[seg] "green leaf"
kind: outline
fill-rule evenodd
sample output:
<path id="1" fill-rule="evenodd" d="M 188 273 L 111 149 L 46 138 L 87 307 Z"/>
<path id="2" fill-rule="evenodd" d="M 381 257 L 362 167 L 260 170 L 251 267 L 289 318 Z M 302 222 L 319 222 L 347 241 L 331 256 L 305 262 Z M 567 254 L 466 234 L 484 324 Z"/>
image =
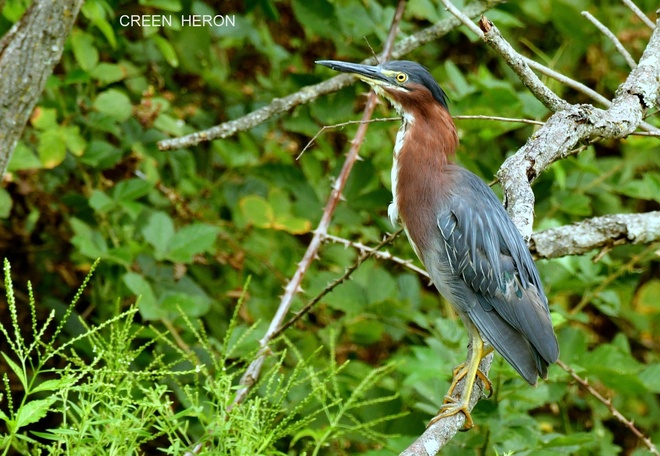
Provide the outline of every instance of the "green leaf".
<path id="1" fill-rule="evenodd" d="M 149 220 L 142 230 L 142 233 L 146 241 L 154 247 L 155 251 L 155 257 L 159 260 L 163 259 L 170 246 L 170 242 L 175 234 L 174 224 L 170 216 L 163 212 L 155 212 L 150 216 Z"/>
<path id="2" fill-rule="evenodd" d="M 51 169 L 59 165 L 63 161 L 66 156 L 66 145 L 63 139 L 60 131 L 56 129 L 48 130 L 41 134 L 39 141 L 38 151 L 41 162 L 44 168 Z"/>
<path id="3" fill-rule="evenodd" d="M 55 109 L 51 108 L 45 108 L 37 106 L 34 110 L 30 118 L 30 123 L 36 128 L 40 130 L 45 130 L 54 128 L 58 126 L 57 119 L 57 113 Z"/>
<path id="4" fill-rule="evenodd" d="M 473 86 L 468 83 L 462 73 L 454 63 L 449 60 L 445 60 L 445 70 L 449 79 L 453 86 L 452 99 L 459 100 L 475 90 Z"/>
<path id="5" fill-rule="evenodd" d="M 566 213 L 574 215 L 583 216 L 591 215 L 592 210 L 591 207 L 591 199 L 587 196 L 583 194 L 573 193 L 565 192 L 559 192 L 555 195 L 553 197 L 554 204 Z"/>
<path id="6" fill-rule="evenodd" d="M 656 363 L 649 366 L 642 371 L 639 375 L 640 379 L 650 391 L 656 394 L 660 393 L 660 363 Z"/>
<path id="7" fill-rule="evenodd" d="M 152 188 L 152 184 L 142 179 L 136 178 L 123 181 L 116 185 L 112 192 L 112 196 L 115 201 L 122 202 L 126 202 L 133 201 L 148 194 Z"/>
<path id="8" fill-rule="evenodd" d="M 201 253 L 211 248 L 214 244 L 220 229 L 214 226 L 200 223 L 196 223 L 183 228 L 176 233 L 173 238 L 166 256 L 169 259 L 174 262 L 189 263 L 192 261 L 194 255 Z"/>
<path id="9" fill-rule="evenodd" d="M 115 35 L 111 25 L 107 20 L 105 11 L 100 1 L 86 1 L 81 8 L 81 13 L 95 26 L 101 31 L 111 45 L 113 49 L 117 49 L 117 43 Z"/>
<path id="10" fill-rule="evenodd" d="M 262 228 L 269 228 L 274 218 L 273 210 L 269 203 L 262 197 L 255 195 L 250 195 L 243 198 L 239 201 L 239 206 L 244 217 L 248 224 L 251 225 Z"/>
<path id="11" fill-rule="evenodd" d="M 117 121 L 125 121 L 132 115 L 132 106 L 129 97 L 124 93 L 116 89 L 108 89 L 100 94 L 93 103 L 93 107 L 98 111 Z"/>
<path id="12" fill-rule="evenodd" d="M 180 119 L 177 119 L 171 116 L 164 113 L 160 113 L 154 122 L 154 127 L 164 132 L 172 135 L 179 136 L 183 134 L 183 127 L 185 126 L 185 122 Z"/>
<path id="13" fill-rule="evenodd" d="M 333 5 L 326 0 L 317 0 L 313 2 L 302 0 L 293 0 L 292 5 L 295 17 L 303 27 L 307 36 L 312 36 L 316 35 L 328 38 L 335 37 L 339 29 L 339 23 L 338 23 Z"/>
<path id="14" fill-rule="evenodd" d="M 346 329 L 352 340 L 357 343 L 363 345 L 369 345 L 378 342 L 382 337 L 385 329 L 381 322 L 373 320 L 365 320 L 361 319 L 348 325 Z"/>
<path id="15" fill-rule="evenodd" d="M 307 233 L 311 230 L 312 226 L 311 221 L 302 218 L 287 216 L 277 217 L 277 219 L 271 224 L 274 229 L 286 231 L 292 234 L 296 234 L 297 235 Z"/>
<path id="16" fill-rule="evenodd" d="M 652 279 L 641 286 L 637 292 L 636 303 L 636 307 L 641 314 L 650 315 L 656 314 L 660 312 L 660 293 L 660 280 L 656 279 Z"/>
<path id="17" fill-rule="evenodd" d="M 83 153 L 86 147 L 86 142 L 80 134 L 80 130 L 78 126 L 64 126 L 60 128 L 60 132 L 63 139 L 66 144 L 68 150 L 74 155 L 80 157 Z"/>
<path id="18" fill-rule="evenodd" d="M 605 314 L 614 317 L 618 316 L 621 310 L 621 301 L 619 296 L 616 291 L 611 289 L 609 290 L 604 290 L 595 297 L 593 301 L 597 308 Z"/>
<path id="19" fill-rule="evenodd" d="M 11 212 L 12 204 L 12 200 L 10 195 L 8 191 L 3 188 L 0 188 L 0 218 L 7 218 Z"/>
<path id="20" fill-rule="evenodd" d="M 159 307 L 163 310 L 173 314 L 177 314 L 179 309 L 183 310 L 188 317 L 197 318 L 207 314 L 210 308 L 210 300 L 204 296 L 198 295 L 193 295 L 185 293 L 169 293 L 159 302 Z"/>
<path id="21" fill-rule="evenodd" d="M 138 305 L 141 316 L 147 320 L 154 320 L 162 318 L 164 314 L 161 308 L 158 306 L 155 294 L 149 282 L 142 276 L 134 272 L 128 272 L 123 275 L 122 280 L 129 290 L 136 295 L 139 296 L 139 303 Z"/>
<path id="22" fill-rule="evenodd" d="M 74 29 L 70 36 L 71 43 L 74 55 L 78 63 L 82 69 L 89 72 L 97 65 L 99 58 L 98 52 L 94 45 L 92 36 L 78 29 Z"/>
<path id="23" fill-rule="evenodd" d="M 354 281 L 348 281 L 333 289 L 331 293 L 324 298 L 324 302 L 333 308 L 345 312 L 349 315 L 358 315 L 363 312 L 368 302 L 367 294 L 363 288 Z"/>
<path id="24" fill-rule="evenodd" d="M 20 170 L 42 168 L 43 166 L 38 157 L 33 150 L 28 147 L 21 141 L 19 141 L 11 157 L 7 170 L 10 171 L 16 171 Z"/>
<path id="25" fill-rule="evenodd" d="M 77 247 L 79 252 L 91 259 L 95 259 L 104 257 L 108 249 L 106 242 L 102 235 L 97 231 L 92 229 L 86 224 L 79 219 L 73 217 L 70 221 L 71 226 L 75 234 L 71 241 L 73 245 Z"/>
<path id="26" fill-rule="evenodd" d="M 139 0 L 139 4 L 143 6 L 148 6 L 167 11 L 176 12 L 180 11 L 182 8 L 181 2 L 178 0 Z"/>
<path id="27" fill-rule="evenodd" d="M 175 68 L 179 66 L 179 61 L 175 50 L 171 43 L 161 36 L 159 35 L 153 35 L 151 38 L 155 43 L 161 53 L 170 66 Z"/>
<path id="28" fill-rule="evenodd" d="M 2 351 L 2 355 L 6 362 L 15 374 L 19 379 L 25 391 L 29 390 L 28 389 L 27 379 L 25 375 L 25 371 L 7 355 Z"/>
<path id="29" fill-rule="evenodd" d="M 38 385 L 30 391 L 32 395 L 37 392 L 46 391 L 55 391 L 60 389 L 67 388 L 73 385 L 77 382 L 77 379 L 73 377 L 61 377 L 63 378 L 47 380 Z"/>
<path id="30" fill-rule="evenodd" d="M 16 429 L 18 429 L 38 421 L 44 417 L 48 412 L 50 408 L 56 401 L 57 397 L 53 395 L 43 399 L 29 401 L 20 407 L 16 414 Z"/>
<path id="31" fill-rule="evenodd" d="M 660 202 L 660 177 L 655 173 L 647 172 L 641 180 L 630 181 L 618 190 L 621 194 L 635 198 L 649 200 L 654 200 Z"/>
<path id="32" fill-rule="evenodd" d="M 84 154 L 80 160 L 84 164 L 102 169 L 108 168 L 118 162 L 122 155 L 122 150 L 105 141 L 99 140 L 92 140 L 89 144 Z"/>
<path id="33" fill-rule="evenodd" d="M 396 282 L 390 274 L 382 268 L 378 267 L 373 267 L 368 274 L 368 282 L 365 288 L 367 292 L 369 303 L 375 303 L 380 302 L 393 297 L 397 295 L 397 291 Z M 372 285 L 377 284 L 377 287 Z"/>
<path id="34" fill-rule="evenodd" d="M 110 84 L 124 79 L 127 75 L 127 71 L 125 67 L 121 65 L 102 62 L 91 72 L 92 77 L 96 79 L 104 85 Z"/>
<path id="35" fill-rule="evenodd" d="M 111 198 L 104 192 L 99 190 L 93 190 L 90 196 L 89 200 L 89 204 L 96 212 L 100 214 L 104 214 L 110 211 L 115 205 L 115 201 Z"/>

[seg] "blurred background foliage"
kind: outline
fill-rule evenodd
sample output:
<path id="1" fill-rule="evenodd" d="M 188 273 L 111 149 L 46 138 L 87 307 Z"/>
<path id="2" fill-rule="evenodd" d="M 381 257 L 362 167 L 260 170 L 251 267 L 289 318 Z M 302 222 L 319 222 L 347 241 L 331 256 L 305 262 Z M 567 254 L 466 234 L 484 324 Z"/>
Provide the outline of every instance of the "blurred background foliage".
<path id="1" fill-rule="evenodd" d="M 273 315 L 284 288 L 305 251 L 357 126 L 350 125 L 323 133 L 298 160 L 297 155 L 322 126 L 357 119 L 367 88 L 359 83 L 229 138 L 182 150 L 159 152 L 156 141 L 201 130 L 240 116 L 334 74 L 313 64 L 316 59 L 359 61 L 382 48 L 396 5 L 394 1 L 289 0 L 211 1 L 167 0 L 86 0 L 57 67 L 11 159 L 9 177 L 0 190 L 0 252 L 9 259 L 18 289 L 30 278 L 44 314 L 52 308 L 60 313 L 96 258 L 102 260 L 75 314 L 93 324 L 107 320 L 139 299 L 138 323 L 168 329 L 194 348 L 196 340 L 179 313 L 202 322 L 211 340 L 222 340 L 245 282 L 252 277 L 239 313 L 238 333 L 256 325 L 242 342 L 243 354 L 251 353 Z M 357 431 L 332 439 L 318 454 L 392 454 L 408 445 L 438 408 L 449 385 L 452 368 L 465 357 L 466 334 L 448 305 L 418 275 L 393 263 L 369 260 L 285 335 L 306 360 L 321 346 L 331 348 L 336 363 L 350 362 L 336 373 L 338 399 L 345 398 L 377 367 L 393 363 L 369 394 L 393 399 L 371 405 L 355 415 L 365 421 L 402 412 L 407 413 L 377 428 L 392 437 L 373 440 Z M 596 259 L 597 253 L 538 262 L 556 323 L 562 358 L 653 440 L 660 443 L 660 290 L 658 245 L 617 247 Z M 529 387 L 497 356 L 491 374 L 494 396 L 479 403 L 473 413 L 477 427 L 454 438 L 443 454 L 647 454 L 636 437 L 556 365 L 536 389 Z M 609 27 L 638 60 L 652 32 L 616 0 L 544 0 L 501 4 L 487 14 L 516 49 L 611 98 L 630 70 L 610 42 L 579 14 L 587 9 Z M 537 231 L 600 215 L 657 210 L 660 199 L 659 145 L 657 138 L 633 137 L 599 142 L 554 165 L 535 182 Z M 550 115 L 491 50 L 462 27 L 405 57 L 425 64 L 449 94 L 452 114 L 482 114 L 543 120 Z M 329 233 L 372 246 L 393 229 L 388 220 L 391 154 L 398 121 L 371 124 Z M 457 120 L 461 143 L 457 160 L 489 182 L 506 156 L 520 148 L 537 127 L 516 123 Z M 358 257 L 356 250 L 326 243 L 307 274 L 294 308 L 314 297 Z M 435 1 L 411 0 L 407 4 L 399 38 L 423 29 L 448 15 Z M 286 454 L 302 454 L 329 423 L 322 413 L 295 435 L 280 436 L 277 446 Z M 235 26 L 197 27 L 181 25 L 181 15 L 230 15 Z M 6 0 L 0 16 L 0 36 L 22 16 L 29 0 Z M 172 16 L 172 27 L 121 26 L 120 15 Z M 592 103 L 587 97 L 552 80 L 544 81 L 570 103 Z M 404 259 L 415 257 L 402 235 L 388 249 Z M 651 16 L 657 7 L 655 0 L 638 0 L 637 5 Z M 83 328 L 68 324 L 66 337 L 75 337 Z M 376 112 L 380 118 L 394 115 L 384 103 Z M 193 425 L 188 430 L 193 441 L 205 431 Z M 285 359 L 279 370 L 295 369 L 294 359 Z M 329 356 L 311 359 L 322 369 Z M 130 367 L 140 371 L 144 356 Z"/>

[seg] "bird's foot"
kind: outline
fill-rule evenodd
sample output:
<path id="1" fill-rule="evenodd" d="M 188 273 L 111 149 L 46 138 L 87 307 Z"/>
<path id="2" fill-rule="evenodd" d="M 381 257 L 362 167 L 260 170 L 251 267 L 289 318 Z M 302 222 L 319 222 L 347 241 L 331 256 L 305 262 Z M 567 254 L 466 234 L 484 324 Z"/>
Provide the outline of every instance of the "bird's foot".
<path id="1" fill-rule="evenodd" d="M 492 383 L 484 373 L 477 369 L 473 379 L 466 379 L 469 372 L 469 367 L 465 362 L 453 369 L 453 379 L 447 394 L 441 407 L 437 415 L 428 423 L 427 428 L 441 419 L 454 415 L 461 412 L 465 415 L 465 422 L 462 430 L 466 431 L 475 426 L 471 416 L 469 409 L 470 394 L 465 394 L 465 391 L 461 393 L 460 399 L 454 397 L 456 388 L 459 382 L 464 379 L 468 382 L 473 383 L 478 378 L 482 381 L 484 390 L 488 390 L 488 398 L 492 395 L 493 390 Z"/>
<path id="2" fill-rule="evenodd" d="M 462 399 L 459 401 L 453 397 L 446 395 L 444 404 L 441 407 L 437 415 L 431 419 L 427 426 L 427 428 L 444 418 L 455 415 L 461 411 L 465 416 L 465 421 L 462 430 L 466 431 L 475 426 L 469 410 L 469 398 Z"/>
<path id="3" fill-rule="evenodd" d="M 456 387 L 461 380 L 465 378 L 468 373 L 468 367 L 466 363 L 462 363 L 454 368 L 453 373 L 453 379 L 447 394 L 445 397 L 445 404 L 447 404 L 449 399 L 455 402 L 455 400 L 452 396 Z M 487 398 L 491 398 L 493 391 L 492 386 L 492 382 L 488 378 L 481 370 L 477 370 L 476 376 L 482 381 L 484 391 L 488 390 Z"/>

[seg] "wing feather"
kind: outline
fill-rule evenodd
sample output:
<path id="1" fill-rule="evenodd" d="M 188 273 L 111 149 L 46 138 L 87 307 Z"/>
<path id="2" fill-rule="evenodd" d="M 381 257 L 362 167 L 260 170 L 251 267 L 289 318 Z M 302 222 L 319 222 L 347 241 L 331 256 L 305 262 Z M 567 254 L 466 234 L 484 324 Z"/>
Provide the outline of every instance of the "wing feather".
<path id="1" fill-rule="evenodd" d="M 437 226 L 442 237 L 443 249 L 451 273 L 459 277 L 467 288 L 466 293 L 454 293 L 454 300 L 473 295 L 477 298 L 453 303 L 459 311 L 467 314 L 490 343 L 531 383 L 528 367 L 535 364 L 541 376 L 545 374 L 547 364 L 555 362 L 558 356 L 558 347 L 550 319 L 548 305 L 535 264 L 522 237 L 491 189 L 472 173 L 462 170 L 460 178 L 464 180 L 460 196 L 452 193 L 437 219 Z M 521 350 L 531 354 L 524 359 Z"/>

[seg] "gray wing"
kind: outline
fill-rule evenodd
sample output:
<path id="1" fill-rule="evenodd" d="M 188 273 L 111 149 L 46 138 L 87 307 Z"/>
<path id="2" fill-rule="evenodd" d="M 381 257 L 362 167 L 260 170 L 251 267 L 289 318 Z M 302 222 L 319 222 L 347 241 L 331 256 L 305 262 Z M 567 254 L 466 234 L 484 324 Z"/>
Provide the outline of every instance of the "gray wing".
<path id="1" fill-rule="evenodd" d="M 537 374 L 546 377 L 547 365 L 558 359 L 558 347 L 550 319 L 547 299 L 544 294 L 536 266 L 522 237 L 491 189 L 476 176 L 464 170 L 460 177 L 464 184 L 459 187 L 470 190 L 460 195 L 451 195 L 449 203 L 436 220 L 441 234 L 444 251 L 442 256 L 446 257 L 450 273 L 463 281 L 453 281 L 459 285 L 452 293 L 457 309 L 467 315 L 488 342 L 530 383 L 536 383 Z"/>

